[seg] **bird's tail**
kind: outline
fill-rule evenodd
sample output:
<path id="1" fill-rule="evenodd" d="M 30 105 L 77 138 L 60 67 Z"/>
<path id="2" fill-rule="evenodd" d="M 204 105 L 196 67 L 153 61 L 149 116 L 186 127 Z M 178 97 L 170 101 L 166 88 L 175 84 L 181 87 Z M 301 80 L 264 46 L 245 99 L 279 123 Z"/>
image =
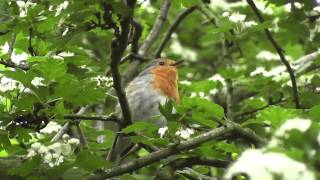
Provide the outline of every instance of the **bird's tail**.
<path id="1" fill-rule="evenodd" d="M 130 140 L 131 139 L 127 136 L 120 133 L 117 133 L 117 134 L 114 141 L 112 146 L 108 154 L 108 155 L 107 159 L 112 162 L 116 165 L 120 164 L 123 157 L 125 157 L 130 150 L 131 150 L 134 145 Z"/>

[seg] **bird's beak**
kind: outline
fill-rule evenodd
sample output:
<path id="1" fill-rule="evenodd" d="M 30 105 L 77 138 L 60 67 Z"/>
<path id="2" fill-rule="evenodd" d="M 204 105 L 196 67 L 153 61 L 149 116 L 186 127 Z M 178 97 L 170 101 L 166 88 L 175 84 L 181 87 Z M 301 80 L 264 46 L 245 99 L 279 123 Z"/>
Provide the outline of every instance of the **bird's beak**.
<path id="1" fill-rule="evenodd" d="M 179 60 L 181 61 L 178 61 L 173 64 L 172 65 L 172 66 L 176 66 L 179 67 L 181 63 L 182 65 L 183 61 L 184 60 Z"/>

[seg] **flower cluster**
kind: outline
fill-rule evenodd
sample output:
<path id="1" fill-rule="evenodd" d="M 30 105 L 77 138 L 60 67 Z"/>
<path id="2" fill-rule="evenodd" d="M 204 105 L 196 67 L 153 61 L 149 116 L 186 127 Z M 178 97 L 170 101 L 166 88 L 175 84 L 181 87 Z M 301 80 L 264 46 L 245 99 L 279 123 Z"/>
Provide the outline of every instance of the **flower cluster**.
<path id="1" fill-rule="evenodd" d="M 38 142 L 32 144 L 30 150 L 29 148 L 27 157 L 31 158 L 37 155 L 40 155 L 42 159 L 43 163 L 47 164 L 51 167 L 57 166 L 61 164 L 64 160 L 65 156 L 71 155 L 76 146 L 79 144 L 79 140 L 75 138 L 69 138 L 69 136 L 64 134 L 63 138 L 63 142 L 57 142 L 52 144 L 48 146 L 42 144 Z"/>
<path id="2" fill-rule="evenodd" d="M 98 86 L 102 86 L 107 87 L 107 88 L 112 87 L 113 83 L 113 79 L 111 77 L 103 76 L 99 76 L 92 78 L 92 80 L 97 81 L 98 85 Z"/>

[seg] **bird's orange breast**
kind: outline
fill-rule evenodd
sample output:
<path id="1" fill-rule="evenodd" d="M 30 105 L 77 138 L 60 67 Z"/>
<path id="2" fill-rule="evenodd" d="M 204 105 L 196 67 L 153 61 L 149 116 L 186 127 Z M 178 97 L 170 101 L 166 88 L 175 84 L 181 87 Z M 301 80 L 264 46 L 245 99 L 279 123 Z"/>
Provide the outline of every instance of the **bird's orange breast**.
<path id="1" fill-rule="evenodd" d="M 177 81 L 178 79 L 177 68 L 173 67 L 157 67 L 151 70 L 155 77 L 154 84 L 155 89 L 159 90 L 161 94 L 162 94 L 168 97 L 178 103 L 180 102 L 180 99 L 178 89 Z"/>

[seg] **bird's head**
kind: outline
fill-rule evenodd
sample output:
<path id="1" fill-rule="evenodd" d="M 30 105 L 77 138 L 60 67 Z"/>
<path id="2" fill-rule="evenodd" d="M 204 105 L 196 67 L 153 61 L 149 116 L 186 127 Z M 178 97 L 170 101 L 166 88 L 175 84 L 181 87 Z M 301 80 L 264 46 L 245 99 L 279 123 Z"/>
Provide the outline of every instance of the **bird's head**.
<path id="1" fill-rule="evenodd" d="M 169 97 L 177 102 L 179 102 L 179 97 L 177 81 L 178 79 L 178 69 L 179 65 L 184 61 L 175 61 L 170 59 L 160 58 L 161 59 L 156 59 L 152 61 L 140 75 L 141 76 L 149 74 L 153 74 L 154 76 L 153 83 L 156 90 L 157 88 L 160 92 Z"/>
<path id="2" fill-rule="evenodd" d="M 146 68 L 147 71 L 150 71 L 154 69 L 159 69 L 163 70 L 170 69 L 174 69 L 176 70 L 183 61 L 182 60 L 180 61 L 175 61 L 170 59 L 162 58 L 158 58 L 160 59 L 156 59 L 151 62 Z"/>

